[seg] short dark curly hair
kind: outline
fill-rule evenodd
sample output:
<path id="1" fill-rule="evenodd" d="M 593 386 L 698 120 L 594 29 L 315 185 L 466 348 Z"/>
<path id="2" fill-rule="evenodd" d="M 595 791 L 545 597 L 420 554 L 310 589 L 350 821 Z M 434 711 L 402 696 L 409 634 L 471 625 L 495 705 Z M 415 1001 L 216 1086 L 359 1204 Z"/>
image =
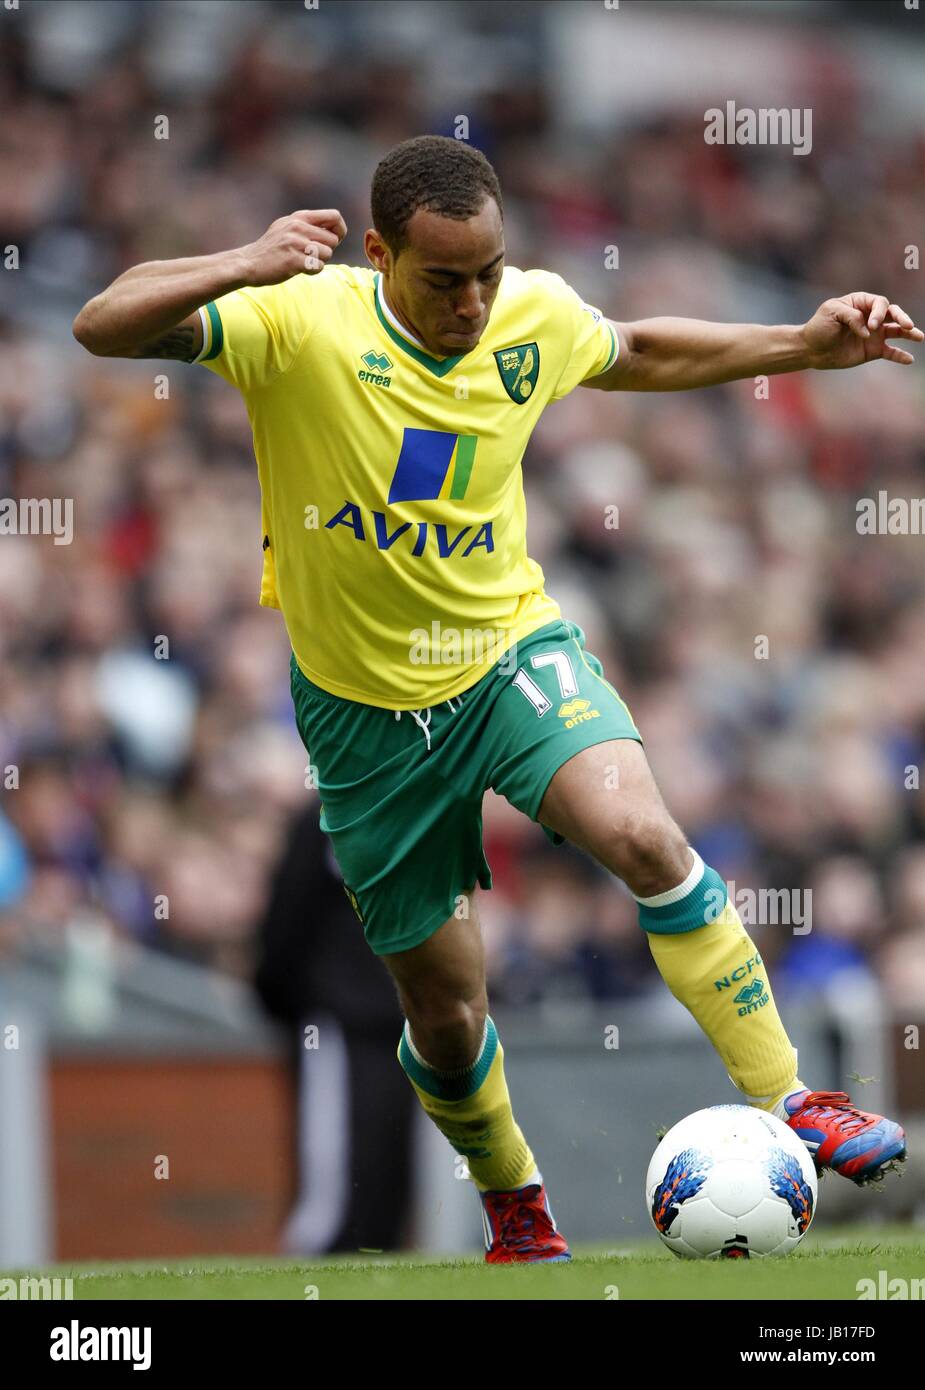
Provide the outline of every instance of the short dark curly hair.
<path id="1" fill-rule="evenodd" d="M 437 135 L 422 135 L 407 140 L 394 147 L 378 164 L 372 180 L 371 207 L 373 225 L 396 256 L 407 244 L 407 225 L 414 212 L 422 208 L 449 218 L 463 220 L 478 214 L 487 198 L 493 198 L 503 216 L 500 185 L 493 167 L 481 151 L 459 140 Z"/>

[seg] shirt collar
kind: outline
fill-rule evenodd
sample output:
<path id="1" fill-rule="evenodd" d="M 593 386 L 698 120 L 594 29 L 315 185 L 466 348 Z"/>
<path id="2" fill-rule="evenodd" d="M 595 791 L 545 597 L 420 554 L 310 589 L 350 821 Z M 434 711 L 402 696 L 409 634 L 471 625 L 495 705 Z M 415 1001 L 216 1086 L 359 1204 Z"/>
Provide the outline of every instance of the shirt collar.
<path id="1" fill-rule="evenodd" d="M 379 305 L 383 315 L 394 329 L 403 337 L 422 351 L 427 351 L 424 344 L 407 330 L 397 318 L 389 306 L 385 298 L 383 286 L 383 280 L 381 274 L 376 278 L 376 291 Z"/>

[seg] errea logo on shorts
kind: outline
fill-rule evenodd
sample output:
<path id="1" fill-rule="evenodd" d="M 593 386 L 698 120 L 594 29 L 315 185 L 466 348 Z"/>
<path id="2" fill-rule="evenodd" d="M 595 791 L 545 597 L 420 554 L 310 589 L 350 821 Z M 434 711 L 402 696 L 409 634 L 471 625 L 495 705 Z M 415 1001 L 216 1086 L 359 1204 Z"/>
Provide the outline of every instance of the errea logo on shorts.
<path id="1" fill-rule="evenodd" d="M 590 708 L 591 702 L 583 698 L 576 698 L 561 704 L 557 715 L 564 720 L 566 728 L 572 728 L 581 723 L 600 716 L 600 710 Z"/>

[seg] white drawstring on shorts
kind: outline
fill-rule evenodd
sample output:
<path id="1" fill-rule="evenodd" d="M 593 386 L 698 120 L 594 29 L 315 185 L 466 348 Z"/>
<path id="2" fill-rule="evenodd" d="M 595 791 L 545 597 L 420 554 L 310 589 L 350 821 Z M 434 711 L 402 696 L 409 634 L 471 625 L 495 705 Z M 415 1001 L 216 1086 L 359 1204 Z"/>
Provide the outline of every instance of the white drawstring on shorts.
<path id="1" fill-rule="evenodd" d="M 394 711 L 396 721 L 400 721 L 402 713 L 409 712 L 424 734 L 426 741 L 427 751 L 431 750 L 431 741 L 430 724 L 433 710 L 429 706 L 426 711 L 418 710 L 403 711 L 399 710 Z M 455 715 L 461 706 L 461 702 L 458 697 L 455 707 L 451 698 L 444 701 Z"/>

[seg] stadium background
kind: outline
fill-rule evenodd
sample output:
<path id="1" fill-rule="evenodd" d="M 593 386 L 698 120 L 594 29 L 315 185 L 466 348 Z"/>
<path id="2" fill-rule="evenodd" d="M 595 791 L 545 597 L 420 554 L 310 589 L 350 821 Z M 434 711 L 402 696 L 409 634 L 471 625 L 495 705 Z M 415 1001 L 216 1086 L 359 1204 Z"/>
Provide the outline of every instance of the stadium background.
<path id="1" fill-rule="evenodd" d="M 467 133 L 494 160 L 504 191 L 509 262 L 553 268 L 616 319 L 671 313 L 716 319 L 801 322 L 824 297 L 857 288 L 883 291 L 925 320 L 921 273 L 908 262 L 925 229 L 924 15 L 898 3 L 425 3 L 145 0 L 26 1 L 0 15 L 0 286 L 0 498 L 74 498 L 75 540 L 0 535 L 0 1025 L 29 1023 L 3 1058 L 0 1106 L 30 1105 L 36 1169 L 0 1144 L 7 1210 L 38 1209 L 31 1235 L 0 1250 L 77 1256 L 270 1247 L 292 1197 L 294 1128 L 283 1056 L 246 1001 L 272 884 L 294 822 L 313 808 L 288 696 L 288 647 L 279 615 L 256 608 L 261 542 L 250 432 L 241 399 L 208 373 L 176 364 L 91 360 L 69 336 L 76 309 L 131 264 L 239 246 L 291 209 L 339 206 L 350 229 L 338 259 L 361 263 L 371 170 L 391 144 L 416 132 Z M 901 1099 L 906 1119 L 925 1112 L 925 1087 L 908 1029 L 925 1021 L 925 791 L 915 784 L 925 741 L 925 571 L 922 536 L 859 536 L 857 499 L 921 494 L 925 407 L 921 365 L 773 379 L 765 401 L 749 382 L 687 395 L 611 397 L 580 391 L 548 412 L 525 458 L 531 553 L 633 710 L 666 801 L 702 854 L 738 887 L 812 890 L 812 932 L 755 927 L 780 1005 L 824 1020 L 830 1035 L 851 1015 L 875 1020 L 880 1089 Z M 660 1065 L 682 1070 L 690 1043 L 650 960 L 630 896 L 489 794 L 484 819 L 496 890 L 480 897 L 494 1013 L 516 1022 L 638 1018 L 677 1037 Z M 813 152 L 705 144 L 704 110 L 737 105 L 812 108 Z M 138 1135 L 157 1113 L 179 1151 L 194 1116 L 197 1155 L 157 1189 L 150 1176 L 164 1131 Z M 144 989 L 184 1015 L 143 1041 Z M 925 1221 L 925 1184 L 915 1168 L 893 1210 Z M 37 1090 L 26 1101 L 11 1074 L 29 1065 L 30 1037 Z M 260 1196 L 235 1218 L 222 1194 Z M 428 1191 L 429 1149 L 415 1167 L 415 1191 Z M 837 1062 L 815 1085 L 851 1086 Z M 424 1240 L 420 1219 L 402 1217 L 406 1240 Z M 769 637 L 770 660 L 755 660 L 758 635 Z M 206 1064 L 177 1080 L 198 1047 Z"/>

